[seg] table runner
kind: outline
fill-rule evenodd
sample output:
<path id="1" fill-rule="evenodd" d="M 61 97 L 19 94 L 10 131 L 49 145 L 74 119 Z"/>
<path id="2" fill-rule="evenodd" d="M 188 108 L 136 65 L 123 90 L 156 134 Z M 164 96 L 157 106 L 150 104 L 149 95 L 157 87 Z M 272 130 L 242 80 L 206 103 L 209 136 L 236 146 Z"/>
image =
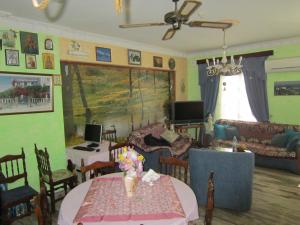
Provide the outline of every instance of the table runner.
<path id="1" fill-rule="evenodd" d="M 182 217 L 186 217 L 171 180 L 169 176 L 162 176 L 151 186 L 147 183 L 139 180 L 134 196 L 130 198 L 127 197 L 123 178 L 121 177 L 99 178 L 94 179 L 74 220 L 74 223 L 83 222 L 117 221 L 140 220 L 154 220 L 175 218 Z"/>

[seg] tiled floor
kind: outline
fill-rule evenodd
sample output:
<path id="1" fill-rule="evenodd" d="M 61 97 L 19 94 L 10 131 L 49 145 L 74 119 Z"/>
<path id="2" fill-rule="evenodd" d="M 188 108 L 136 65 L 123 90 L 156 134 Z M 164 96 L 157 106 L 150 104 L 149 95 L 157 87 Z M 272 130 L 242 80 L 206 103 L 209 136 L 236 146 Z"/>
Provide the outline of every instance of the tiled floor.
<path id="1" fill-rule="evenodd" d="M 238 213 L 222 209 L 214 209 L 213 225 L 300 225 L 300 189 L 298 186 L 300 183 L 300 176 L 292 173 L 276 170 L 261 168 L 256 168 L 254 176 L 253 192 L 252 207 L 250 211 L 243 213 Z M 13 225 L 36 225 L 37 223 L 34 216 L 31 216 L 15 222 Z M 200 221 L 204 220 L 205 211 L 203 207 L 199 207 Z M 58 212 L 53 215 L 53 225 L 57 223 Z M 59 209 L 59 202 L 55 208 Z"/>

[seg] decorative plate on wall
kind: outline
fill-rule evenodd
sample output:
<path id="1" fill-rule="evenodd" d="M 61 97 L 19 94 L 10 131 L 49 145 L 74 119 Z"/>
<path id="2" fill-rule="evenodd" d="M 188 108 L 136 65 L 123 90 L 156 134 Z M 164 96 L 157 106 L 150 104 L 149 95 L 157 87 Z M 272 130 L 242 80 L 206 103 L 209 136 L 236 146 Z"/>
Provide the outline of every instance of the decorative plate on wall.
<path id="1" fill-rule="evenodd" d="M 168 62 L 169 68 L 173 70 L 174 69 L 175 69 L 176 64 L 174 59 L 172 58 L 170 58 Z"/>

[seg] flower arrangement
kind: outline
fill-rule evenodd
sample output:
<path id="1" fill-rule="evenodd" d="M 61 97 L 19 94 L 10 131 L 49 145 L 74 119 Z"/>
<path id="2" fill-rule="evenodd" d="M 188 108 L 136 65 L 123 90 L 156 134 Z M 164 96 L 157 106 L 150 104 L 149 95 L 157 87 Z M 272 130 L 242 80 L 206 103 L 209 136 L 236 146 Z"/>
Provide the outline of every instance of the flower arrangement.
<path id="1" fill-rule="evenodd" d="M 124 171 L 126 175 L 133 175 L 140 176 L 143 171 L 143 167 L 144 157 L 136 152 L 133 148 L 134 147 L 123 147 L 122 151 L 123 152 L 118 155 L 119 168 L 123 171 Z"/>

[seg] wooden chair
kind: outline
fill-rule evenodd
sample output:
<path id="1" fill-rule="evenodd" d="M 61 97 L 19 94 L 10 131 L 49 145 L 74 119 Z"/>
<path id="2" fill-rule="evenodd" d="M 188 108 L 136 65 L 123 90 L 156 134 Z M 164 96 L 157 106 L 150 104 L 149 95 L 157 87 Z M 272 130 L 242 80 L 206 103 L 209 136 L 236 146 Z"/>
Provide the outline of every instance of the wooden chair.
<path id="1" fill-rule="evenodd" d="M 127 142 L 120 143 L 113 145 L 112 145 L 110 141 L 109 150 L 109 161 L 117 162 L 116 161 L 116 160 L 119 154 L 123 152 L 123 147 L 133 147 L 132 145 Z"/>
<path id="2" fill-rule="evenodd" d="M 115 142 L 116 144 L 117 140 L 116 130 L 115 128 L 111 130 L 105 130 L 102 134 L 102 139 L 105 140 L 112 142 Z"/>
<path id="3" fill-rule="evenodd" d="M 52 212 L 55 212 L 55 202 L 60 200 L 64 198 L 63 197 L 56 199 L 55 198 L 55 191 L 62 188 L 63 188 L 66 196 L 67 192 L 67 186 L 68 184 L 71 189 L 77 185 L 77 178 L 76 171 L 70 172 L 70 171 L 66 169 L 62 169 L 54 171 L 51 170 L 48 151 L 45 147 L 45 151 L 38 149 L 36 143 L 35 145 L 35 152 L 37 160 L 38 167 L 40 179 L 44 181 L 45 183 L 49 185 L 50 190 L 47 191 L 47 195 L 50 196 L 51 204 L 51 208 Z"/>
<path id="4" fill-rule="evenodd" d="M 50 208 L 47 196 L 47 191 L 45 183 L 42 180 L 40 183 L 40 192 L 38 196 L 36 197 L 35 198 L 35 213 L 38 223 L 38 225 L 52 225 L 52 221 Z"/>
<path id="5" fill-rule="evenodd" d="M 89 165 L 84 166 L 84 161 L 85 160 L 81 159 L 81 167 L 80 169 L 82 177 L 82 182 L 85 182 L 86 180 L 86 173 L 89 172 L 89 178 L 91 179 L 103 173 L 104 172 L 101 172 L 102 169 L 109 168 L 110 168 L 113 172 L 115 163 L 113 162 L 105 162 L 97 161 Z"/>
<path id="6" fill-rule="evenodd" d="M 0 180 L 0 184 L 8 184 L 13 183 L 20 180 L 20 179 L 24 179 L 24 185 L 3 191 L 1 191 L 1 208 L 2 220 L 4 220 L 4 224 L 9 224 L 15 220 L 31 214 L 31 207 L 30 200 L 34 198 L 38 193 L 31 187 L 30 187 L 28 183 L 26 167 L 24 149 L 23 151 L 23 147 L 20 155 L 7 155 L 1 158 L 0 159 L 0 172 L 4 175 Z M 21 204 L 21 203 L 25 203 L 27 207 L 26 212 L 21 215 L 17 216 L 13 218 L 9 218 L 8 213 L 9 208 L 11 208 Z"/>
<path id="7" fill-rule="evenodd" d="M 189 161 L 182 160 L 172 157 L 168 157 L 160 156 L 160 172 L 164 174 L 172 176 L 178 179 L 183 180 L 186 184 L 187 182 L 188 162 Z"/>
<path id="8" fill-rule="evenodd" d="M 214 205 L 214 180 L 213 182 L 214 173 L 215 172 L 211 171 L 208 179 L 208 183 L 207 200 L 206 208 L 205 219 L 205 225 L 210 225 L 212 224 L 212 220 Z"/>

